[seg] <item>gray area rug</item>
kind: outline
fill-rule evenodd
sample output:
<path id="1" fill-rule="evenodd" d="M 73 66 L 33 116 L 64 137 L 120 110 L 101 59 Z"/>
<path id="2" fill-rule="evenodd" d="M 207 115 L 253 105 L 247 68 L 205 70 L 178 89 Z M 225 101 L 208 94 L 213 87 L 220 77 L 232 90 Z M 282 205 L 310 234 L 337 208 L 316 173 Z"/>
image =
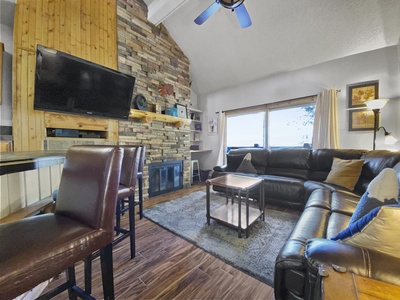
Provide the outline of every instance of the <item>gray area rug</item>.
<path id="1" fill-rule="evenodd" d="M 206 192 L 198 191 L 177 199 L 154 206 L 144 210 L 144 216 L 215 256 L 273 287 L 275 258 L 286 241 L 299 218 L 299 213 L 291 213 L 268 209 L 267 208 L 265 222 L 258 220 L 250 229 L 249 238 L 242 237 L 238 239 L 238 232 L 234 229 L 220 224 L 211 219 L 211 226 L 207 226 L 206 215 Z M 225 204 L 225 198 L 213 193 L 211 193 L 211 211 Z"/>

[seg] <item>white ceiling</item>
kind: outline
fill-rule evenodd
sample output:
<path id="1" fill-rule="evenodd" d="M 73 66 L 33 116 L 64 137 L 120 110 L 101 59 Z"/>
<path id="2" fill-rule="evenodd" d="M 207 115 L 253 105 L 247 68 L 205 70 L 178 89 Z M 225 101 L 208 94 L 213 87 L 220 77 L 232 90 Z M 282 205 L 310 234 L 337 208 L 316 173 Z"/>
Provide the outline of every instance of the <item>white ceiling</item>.
<path id="1" fill-rule="evenodd" d="M 149 20 L 156 24 L 163 22 L 176 42 L 190 60 L 190 68 L 193 90 L 199 95 L 253 81 L 258 79 L 351 55 L 398 44 L 400 33 L 400 0 L 246 0 L 245 4 L 254 25 L 248 28 L 241 29 L 234 13 L 222 7 L 201 26 L 196 25 L 193 21 L 197 16 L 213 3 L 213 0 L 144 0 L 149 8 Z"/>

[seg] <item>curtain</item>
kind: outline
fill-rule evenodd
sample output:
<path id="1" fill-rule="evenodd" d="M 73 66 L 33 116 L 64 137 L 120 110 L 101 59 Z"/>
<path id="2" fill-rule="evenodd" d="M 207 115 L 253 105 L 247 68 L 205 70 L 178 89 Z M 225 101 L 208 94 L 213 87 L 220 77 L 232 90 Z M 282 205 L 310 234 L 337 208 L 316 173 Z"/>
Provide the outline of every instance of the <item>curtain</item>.
<path id="1" fill-rule="evenodd" d="M 227 149 L 226 140 L 226 119 L 225 112 L 220 112 L 219 115 L 219 137 L 218 135 L 219 141 L 219 149 L 217 161 L 216 165 L 222 165 L 226 164 L 226 147 Z"/>
<path id="2" fill-rule="evenodd" d="M 339 147 L 338 142 L 338 128 L 337 105 L 337 92 L 336 88 L 334 89 L 326 90 L 317 96 L 315 114 L 312 148 L 314 149 L 327 148 L 334 149 Z"/>

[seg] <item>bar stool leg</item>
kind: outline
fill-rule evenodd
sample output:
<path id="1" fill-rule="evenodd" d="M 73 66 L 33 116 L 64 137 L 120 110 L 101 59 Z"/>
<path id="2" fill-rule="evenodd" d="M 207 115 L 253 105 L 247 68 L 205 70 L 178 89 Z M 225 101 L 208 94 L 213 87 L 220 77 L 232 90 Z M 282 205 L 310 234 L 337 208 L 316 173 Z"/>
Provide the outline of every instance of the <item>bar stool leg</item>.
<path id="1" fill-rule="evenodd" d="M 104 299 L 107 300 L 113 300 L 115 299 L 114 295 L 114 291 L 113 268 L 112 247 L 111 243 L 100 249 L 101 268 L 102 272 L 103 289 Z"/>
<path id="2" fill-rule="evenodd" d="M 66 272 L 67 281 L 71 284 L 71 287 L 68 288 L 68 291 L 69 299 L 73 300 L 77 300 L 77 295 L 74 290 L 72 286 L 76 286 L 75 272 L 75 268 L 74 265 L 70 267 L 69 266 Z"/>
<path id="3" fill-rule="evenodd" d="M 138 178 L 139 192 L 139 207 L 140 219 L 144 218 L 143 217 L 143 178 L 141 176 Z"/>
<path id="4" fill-rule="evenodd" d="M 129 231 L 130 240 L 130 244 L 131 258 L 133 259 L 135 256 L 135 222 L 134 203 L 134 198 L 133 196 L 129 196 L 128 198 L 129 204 L 129 227 L 130 233 Z"/>

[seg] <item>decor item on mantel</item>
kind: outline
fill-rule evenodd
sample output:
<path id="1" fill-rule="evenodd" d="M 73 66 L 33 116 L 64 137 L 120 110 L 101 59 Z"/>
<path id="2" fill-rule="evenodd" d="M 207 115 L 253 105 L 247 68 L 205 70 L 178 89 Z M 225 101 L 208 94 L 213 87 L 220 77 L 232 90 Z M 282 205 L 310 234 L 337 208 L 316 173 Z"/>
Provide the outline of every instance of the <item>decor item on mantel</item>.
<path id="1" fill-rule="evenodd" d="M 158 87 L 159 94 L 164 97 L 164 96 L 171 95 L 174 93 L 174 89 L 172 85 L 170 84 L 162 84 L 160 83 Z"/>
<path id="2" fill-rule="evenodd" d="M 135 96 L 134 101 L 135 108 L 139 109 L 140 110 L 146 111 L 148 106 L 146 98 L 141 94 L 139 94 Z"/>
<path id="3" fill-rule="evenodd" d="M 182 104 L 176 104 L 176 107 L 178 111 L 177 113 L 179 118 L 183 118 L 186 119 L 187 117 L 187 106 Z"/>

